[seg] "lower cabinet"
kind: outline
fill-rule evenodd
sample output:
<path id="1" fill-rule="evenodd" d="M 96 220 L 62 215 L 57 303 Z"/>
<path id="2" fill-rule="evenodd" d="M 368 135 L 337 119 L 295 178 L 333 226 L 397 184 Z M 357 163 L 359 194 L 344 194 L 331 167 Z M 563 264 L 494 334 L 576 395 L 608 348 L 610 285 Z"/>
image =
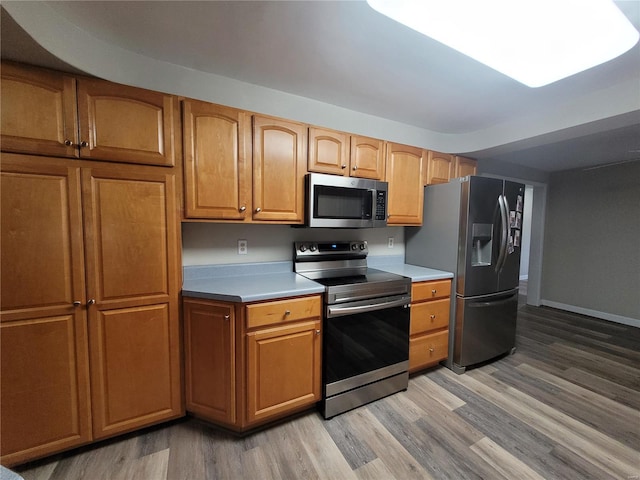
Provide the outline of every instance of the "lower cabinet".
<path id="1" fill-rule="evenodd" d="M 434 365 L 448 357 L 448 346 L 450 307 L 451 279 L 422 282 L 417 282 L 412 285 L 412 297 L 410 331 L 409 371 L 414 372 Z"/>
<path id="2" fill-rule="evenodd" d="M 247 304 L 228 303 L 192 298 L 183 298 L 185 328 L 186 406 L 188 411 L 201 418 L 240 431 L 280 418 L 310 407 L 321 399 L 321 299 L 319 295 Z"/>

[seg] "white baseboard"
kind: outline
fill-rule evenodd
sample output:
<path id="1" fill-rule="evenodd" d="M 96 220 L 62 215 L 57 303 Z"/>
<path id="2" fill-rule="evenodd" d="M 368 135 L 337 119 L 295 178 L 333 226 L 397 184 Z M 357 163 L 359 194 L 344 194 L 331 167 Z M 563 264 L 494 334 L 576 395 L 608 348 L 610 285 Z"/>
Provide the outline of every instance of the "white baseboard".
<path id="1" fill-rule="evenodd" d="M 604 312 L 597 311 L 576 306 L 556 302 L 542 299 L 541 301 L 541 305 L 547 306 L 576 313 L 606 320 L 621 324 L 632 326 L 640 328 L 640 320 L 632 318 Z"/>

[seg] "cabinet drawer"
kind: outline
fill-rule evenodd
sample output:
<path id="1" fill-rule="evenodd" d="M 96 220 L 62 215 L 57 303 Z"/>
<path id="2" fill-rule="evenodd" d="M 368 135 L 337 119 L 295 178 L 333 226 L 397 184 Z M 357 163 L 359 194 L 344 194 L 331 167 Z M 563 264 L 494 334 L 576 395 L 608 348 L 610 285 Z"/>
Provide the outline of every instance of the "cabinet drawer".
<path id="1" fill-rule="evenodd" d="M 448 327 L 449 321 L 450 300 L 449 298 L 415 304 L 411 305 L 411 314 L 410 333 L 412 336 L 417 334 L 424 333 L 429 331 Z"/>
<path id="2" fill-rule="evenodd" d="M 440 298 L 449 298 L 451 291 L 451 282 L 450 278 L 445 280 L 441 280 L 415 283 L 412 284 L 412 302 Z"/>
<path id="3" fill-rule="evenodd" d="M 294 299 L 290 299 L 253 304 L 246 306 L 246 320 L 248 329 L 262 326 L 321 316 L 321 296 L 313 296 Z"/>
<path id="4" fill-rule="evenodd" d="M 435 334 L 425 335 L 410 339 L 409 356 L 409 370 L 413 372 L 421 368 L 427 367 L 447 358 L 448 354 L 448 340 L 449 332 L 446 330 Z"/>

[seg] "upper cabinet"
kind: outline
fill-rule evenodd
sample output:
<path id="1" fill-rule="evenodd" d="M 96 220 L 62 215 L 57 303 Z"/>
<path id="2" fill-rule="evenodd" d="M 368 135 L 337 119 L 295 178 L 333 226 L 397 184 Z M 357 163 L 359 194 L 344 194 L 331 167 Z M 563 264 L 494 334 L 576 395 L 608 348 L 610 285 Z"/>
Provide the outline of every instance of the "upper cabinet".
<path id="1" fill-rule="evenodd" d="M 388 199 L 388 225 L 421 225 L 422 221 L 424 190 L 423 185 L 423 170 L 426 151 L 419 148 L 393 143 L 387 143 L 386 177 L 389 184 Z"/>
<path id="2" fill-rule="evenodd" d="M 76 88 L 76 81 L 75 77 L 57 72 L 25 67 L 3 62 L 1 72 L 1 135 L 2 151 L 9 151 L 45 155 L 74 157 L 78 155 L 78 134 Z"/>
<path id="3" fill-rule="evenodd" d="M 190 218 L 207 218 L 225 220 L 242 221 L 251 219 L 251 127 L 249 114 L 239 110 L 194 100 L 184 100 L 183 105 L 185 201 L 185 217 Z"/>
<path id="4" fill-rule="evenodd" d="M 454 166 L 455 159 L 453 155 L 432 151 L 428 151 L 426 174 L 424 182 L 425 185 L 430 185 L 449 182 L 451 178 L 454 178 L 455 164 Z"/>
<path id="5" fill-rule="evenodd" d="M 253 115 L 253 220 L 292 224 L 302 224 L 304 220 L 304 177 L 306 173 L 307 153 L 307 125 L 266 116 Z"/>
<path id="6" fill-rule="evenodd" d="M 174 166 L 176 153 L 174 127 L 177 105 L 175 97 L 161 93 L 117 84 L 97 79 L 81 77 L 2 62 L 2 149 L 7 151 L 151 165 Z"/>
<path id="7" fill-rule="evenodd" d="M 80 78 L 77 85 L 79 129 L 80 133 L 79 144 L 80 157 L 91 159 L 164 166 L 173 166 L 175 162 L 174 116 L 177 115 L 177 102 L 175 97 L 161 93 L 112 83 L 100 80 Z"/>
<path id="8" fill-rule="evenodd" d="M 470 175 L 476 175 L 477 171 L 477 164 L 476 160 L 459 156 L 455 156 L 454 169 L 454 178 L 462 177 Z"/>
<path id="9" fill-rule="evenodd" d="M 385 176 L 385 141 L 368 137 L 351 135 L 351 154 L 350 158 L 351 162 L 351 176 L 379 180 L 384 180 Z"/>
<path id="10" fill-rule="evenodd" d="M 384 141 L 377 139 L 362 136 L 350 135 L 346 133 L 315 127 L 309 127 L 308 171 L 315 172 L 380 180 L 384 180 L 385 172 Z"/>
<path id="11" fill-rule="evenodd" d="M 240 222 L 302 224 L 304 220 L 304 177 L 306 172 L 307 150 L 307 125 L 266 116 L 255 115 L 236 109 L 194 100 L 183 100 L 185 203 L 185 218 Z"/>
<path id="12" fill-rule="evenodd" d="M 314 172 L 349 176 L 350 168 L 349 163 L 350 148 L 349 143 L 350 139 L 347 133 L 314 127 L 309 127 L 309 134 L 308 165 L 308 171 Z"/>

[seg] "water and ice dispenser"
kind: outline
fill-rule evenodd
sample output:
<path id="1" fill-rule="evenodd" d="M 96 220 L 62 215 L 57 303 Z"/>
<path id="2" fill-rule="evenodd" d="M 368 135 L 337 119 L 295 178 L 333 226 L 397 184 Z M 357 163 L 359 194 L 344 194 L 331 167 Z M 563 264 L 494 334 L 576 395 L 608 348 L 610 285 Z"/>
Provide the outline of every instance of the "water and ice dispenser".
<path id="1" fill-rule="evenodd" d="M 491 265 L 492 253 L 493 224 L 488 223 L 472 223 L 472 255 L 471 262 L 472 266 L 486 266 Z"/>

